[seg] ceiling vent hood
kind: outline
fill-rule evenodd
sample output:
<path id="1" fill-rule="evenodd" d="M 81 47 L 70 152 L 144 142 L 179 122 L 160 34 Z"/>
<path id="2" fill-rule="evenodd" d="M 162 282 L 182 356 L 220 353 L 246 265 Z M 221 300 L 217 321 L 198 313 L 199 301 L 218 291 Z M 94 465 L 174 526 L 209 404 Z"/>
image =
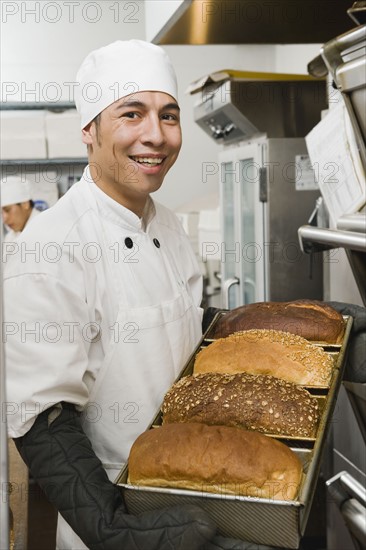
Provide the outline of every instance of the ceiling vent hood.
<path id="1" fill-rule="evenodd" d="M 350 0 L 192 0 L 185 0 L 152 41 L 157 44 L 167 45 L 182 44 L 200 45 L 217 44 L 299 44 L 323 43 L 340 34 L 345 32 L 355 26 L 347 12 L 353 4 Z"/>
<path id="2" fill-rule="evenodd" d="M 319 122 L 321 111 L 326 108 L 326 81 L 317 79 L 304 75 L 223 70 L 206 76 L 192 83 L 187 91 L 196 97 L 194 112 L 195 122 L 213 139 L 218 143 L 229 143 L 249 138 L 257 134 L 265 134 L 269 137 L 303 137 Z"/>

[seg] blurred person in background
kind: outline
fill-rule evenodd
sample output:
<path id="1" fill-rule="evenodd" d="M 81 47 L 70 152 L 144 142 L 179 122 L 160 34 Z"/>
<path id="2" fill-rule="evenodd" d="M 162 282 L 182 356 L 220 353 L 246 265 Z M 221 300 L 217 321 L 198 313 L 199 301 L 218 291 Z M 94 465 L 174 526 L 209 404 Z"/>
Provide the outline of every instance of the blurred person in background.
<path id="1" fill-rule="evenodd" d="M 1 180 L 1 191 L 0 200 L 2 211 L 2 217 L 5 228 L 4 242 L 8 242 L 15 241 L 28 224 L 40 213 L 34 206 L 31 196 L 31 187 L 29 182 L 19 177 L 14 176 L 5 178 Z"/>

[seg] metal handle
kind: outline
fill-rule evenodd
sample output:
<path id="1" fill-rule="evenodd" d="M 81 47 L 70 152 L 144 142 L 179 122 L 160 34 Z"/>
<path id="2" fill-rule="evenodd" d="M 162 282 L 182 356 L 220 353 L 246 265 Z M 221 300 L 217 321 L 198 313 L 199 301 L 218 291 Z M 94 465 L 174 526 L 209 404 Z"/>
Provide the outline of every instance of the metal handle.
<path id="1" fill-rule="evenodd" d="M 326 482 L 326 486 L 334 501 L 340 510 L 344 520 L 353 538 L 356 548 L 365 548 L 366 544 L 366 524 L 365 520 L 366 514 L 366 489 L 348 473 L 345 471 L 341 471 Z"/>
<path id="2" fill-rule="evenodd" d="M 332 495 L 339 506 L 343 505 L 345 501 L 351 498 L 356 499 L 362 506 L 366 506 L 366 489 L 351 475 L 346 471 L 341 471 L 330 479 L 325 482 L 328 490 Z"/>
<path id="3" fill-rule="evenodd" d="M 322 46 L 321 50 L 321 54 L 327 67 L 333 78 L 335 77 L 335 72 L 338 66 L 343 63 L 342 52 L 348 48 L 358 44 L 362 44 L 366 37 L 366 26 L 364 25 L 345 33 L 331 40 Z"/>
<path id="4" fill-rule="evenodd" d="M 342 247 L 342 248 L 354 250 L 362 252 L 366 252 L 366 238 L 362 233 L 358 233 L 347 231 L 334 230 L 303 225 L 298 230 L 298 234 L 301 250 L 306 253 L 313 251 L 329 249 Z M 316 243 L 318 243 L 318 247 L 316 247 Z"/>
<path id="5" fill-rule="evenodd" d="M 211 135 L 213 138 L 219 140 L 219 139 L 223 139 L 231 133 L 236 127 L 234 123 L 230 122 L 223 127 L 219 124 L 213 125 L 215 124 L 210 124 Z"/>
<path id="6" fill-rule="evenodd" d="M 239 284 L 239 278 L 235 277 L 227 279 L 226 279 L 222 285 L 221 290 L 222 305 L 223 309 L 229 309 L 229 294 L 230 288 L 234 285 Z"/>
<path id="7" fill-rule="evenodd" d="M 355 540 L 359 543 L 361 543 L 357 548 L 366 548 L 366 529 L 365 522 L 366 512 L 366 508 L 359 503 L 356 499 L 348 499 L 344 504 L 341 509 L 341 513 L 348 528 L 353 537 L 353 540 Z"/>

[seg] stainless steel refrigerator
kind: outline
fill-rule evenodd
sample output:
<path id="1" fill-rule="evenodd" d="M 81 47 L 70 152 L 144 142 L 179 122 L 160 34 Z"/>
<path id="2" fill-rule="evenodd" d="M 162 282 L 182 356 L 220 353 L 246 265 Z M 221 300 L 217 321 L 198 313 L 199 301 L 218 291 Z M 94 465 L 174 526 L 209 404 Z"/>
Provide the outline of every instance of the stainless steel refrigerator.
<path id="1" fill-rule="evenodd" d="M 221 282 L 223 306 L 231 309 L 243 304 L 260 301 L 285 301 L 301 298 L 322 299 L 323 291 L 322 279 L 323 257 L 320 252 L 311 256 L 303 254 L 300 248 L 297 233 L 299 226 L 309 221 L 320 194 L 315 181 L 314 167 L 310 165 L 304 138 L 269 138 L 263 136 L 256 139 L 243 141 L 225 146 L 219 155 L 220 173 L 220 195 L 222 236 L 221 251 Z"/>

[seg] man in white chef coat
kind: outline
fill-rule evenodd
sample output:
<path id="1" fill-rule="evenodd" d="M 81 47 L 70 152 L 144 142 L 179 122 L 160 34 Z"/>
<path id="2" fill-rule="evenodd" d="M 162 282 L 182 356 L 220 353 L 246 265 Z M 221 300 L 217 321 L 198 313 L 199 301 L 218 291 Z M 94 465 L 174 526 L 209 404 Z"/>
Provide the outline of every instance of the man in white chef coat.
<path id="1" fill-rule="evenodd" d="M 57 539 L 58 550 L 101 549 L 145 550 L 220 548 L 215 532 L 215 526 L 203 511 L 192 506 L 175 507 L 134 516 L 127 514 L 121 494 L 112 482 L 127 459 L 132 443 L 150 424 L 162 400 L 201 337 L 201 275 L 187 237 L 175 216 L 167 209 L 153 200 L 150 195 L 160 187 L 166 174 L 177 158 L 181 145 L 181 134 L 176 77 L 169 59 L 162 48 L 139 40 L 116 42 L 89 54 L 79 69 L 76 103 L 81 118 L 82 138 L 88 147 L 89 163 L 81 179 L 51 208 L 40 216 L 22 236 L 22 254 L 9 261 L 5 282 L 5 319 L 4 332 L 7 374 L 7 398 L 6 409 L 9 432 L 33 475 L 60 512 Z M 225 541 L 225 548 L 242 548 L 237 541 Z"/>
<path id="2" fill-rule="evenodd" d="M 30 183 L 19 176 L 10 176 L 1 180 L 1 189 L 0 202 L 2 210 L 2 219 L 7 231 L 4 237 L 4 243 L 15 241 L 28 224 L 40 213 L 34 206 L 32 199 Z"/>

